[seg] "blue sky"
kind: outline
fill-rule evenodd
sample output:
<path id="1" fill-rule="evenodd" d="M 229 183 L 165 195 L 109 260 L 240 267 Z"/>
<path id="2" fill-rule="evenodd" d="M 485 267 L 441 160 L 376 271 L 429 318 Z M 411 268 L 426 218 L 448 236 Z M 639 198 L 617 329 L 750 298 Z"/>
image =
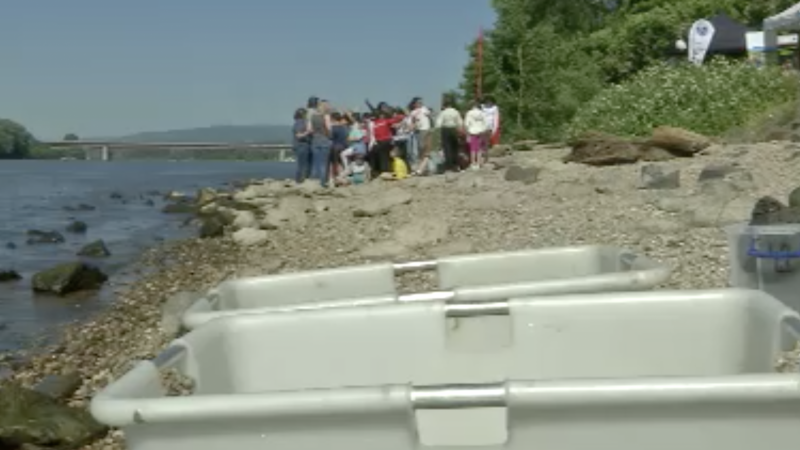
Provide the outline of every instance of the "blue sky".
<path id="1" fill-rule="evenodd" d="M 19 121 L 41 139 L 58 139 L 70 131 L 83 136 L 111 136 L 136 132 L 224 124 L 288 123 L 293 110 L 312 93 L 331 100 L 339 107 L 362 107 L 364 98 L 402 103 L 419 94 L 435 103 L 442 91 L 456 86 L 467 57 L 464 46 L 475 37 L 480 26 L 490 27 L 495 19 L 488 0 L 340 0 L 148 0 L 126 1 L 92 0 L 28 0 L 7 2 L 0 19 L 0 117 Z"/>

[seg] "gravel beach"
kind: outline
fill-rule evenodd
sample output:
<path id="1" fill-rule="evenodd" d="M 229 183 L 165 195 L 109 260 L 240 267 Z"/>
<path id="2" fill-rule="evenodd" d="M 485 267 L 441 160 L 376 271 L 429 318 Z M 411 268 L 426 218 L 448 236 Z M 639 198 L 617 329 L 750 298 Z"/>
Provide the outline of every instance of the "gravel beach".
<path id="1" fill-rule="evenodd" d="M 115 305 L 88 322 L 68 327 L 60 345 L 15 367 L 12 379 L 31 387 L 48 375 L 80 374 L 79 388 L 67 399 L 71 406 L 86 407 L 92 395 L 131 367 L 131 361 L 153 357 L 176 334 L 174 304 L 178 295 L 205 290 L 229 278 L 388 260 L 412 260 L 452 254 L 601 243 L 626 247 L 672 266 L 673 278 L 661 288 L 719 288 L 727 285 L 727 241 L 722 226 L 748 220 L 754 202 L 766 194 L 782 200 L 800 184 L 800 145 L 784 142 L 739 145 L 713 145 L 694 157 L 605 167 L 561 162 L 570 149 L 541 147 L 493 159 L 489 167 L 462 173 L 395 181 L 378 181 L 362 186 L 323 190 L 310 183 L 298 187 L 288 182 L 267 180 L 244 188 L 222 202 L 207 197 L 204 213 L 224 212 L 232 218 L 234 233 L 218 238 L 185 240 L 147 251 L 140 264 L 149 270 L 140 281 L 120 291 Z M 121 432 L 113 431 L 83 448 L 102 449 L 124 448 Z M 431 281 L 424 275 L 402 277 L 403 290 L 425 289 Z"/>

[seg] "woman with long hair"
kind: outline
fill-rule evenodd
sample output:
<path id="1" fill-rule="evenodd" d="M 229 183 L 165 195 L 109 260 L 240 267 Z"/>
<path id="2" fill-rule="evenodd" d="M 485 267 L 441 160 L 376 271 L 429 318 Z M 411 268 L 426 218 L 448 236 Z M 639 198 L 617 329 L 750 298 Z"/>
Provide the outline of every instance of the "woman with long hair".
<path id="1" fill-rule="evenodd" d="M 378 175 L 391 172 L 391 152 L 394 147 L 393 142 L 393 126 L 406 118 L 401 114 L 396 114 L 390 109 L 380 111 L 373 122 L 372 129 L 373 138 L 375 143 L 371 150 L 371 164 L 374 170 Z"/>
<path id="2" fill-rule="evenodd" d="M 294 114 L 293 137 L 293 147 L 296 163 L 296 174 L 295 179 L 297 183 L 301 183 L 310 176 L 311 162 L 311 136 L 308 130 L 306 111 L 304 108 L 298 108 Z"/>
<path id="3" fill-rule="evenodd" d="M 332 143 L 331 138 L 331 130 L 332 128 L 331 119 L 327 109 L 327 103 L 319 101 L 318 97 L 311 97 L 308 101 L 308 105 L 307 130 L 311 136 L 311 178 L 319 179 L 323 187 L 328 187 L 329 162 Z"/>

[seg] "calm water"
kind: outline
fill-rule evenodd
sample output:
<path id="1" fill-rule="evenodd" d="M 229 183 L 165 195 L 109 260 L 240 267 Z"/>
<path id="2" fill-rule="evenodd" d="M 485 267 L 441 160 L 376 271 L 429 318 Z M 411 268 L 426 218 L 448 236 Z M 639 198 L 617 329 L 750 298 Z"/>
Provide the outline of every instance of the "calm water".
<path id="1" fill-rule="evenodd" d="M 223 187 L 226 183 L 253 178 L 288 178 L 292 171 L 292 164 L 268 162 L 204 162 L 186 161 L 176 162 L 142 161 L 93 162 L 85 161 L 0 161 L 0 270 L 10 268 L 22 273 L 24 280 L 14 283 L 0 283 L 0 351 L 16 348 L 32 338 L 67 322 L 83 318 L 113 300 L 110 289 L 91 297 L 61 298 L 31 294 L 30 279 L 35 272 L 61 262 L 77 260 L 75 254 L 85 243 L 98 239 L 104 239 L 112 254 L 110 258 L 93 262 L 117 279 L 126 277 L 125 267 L 145 249 L 161 241 L 190 235 L 195 230 L 181 225 L 184 217 L 162 213 L 163 199 L 154 192 L 182 191 L 192 195 L 200 187 Z M 26 232 L 31 229 L 60 231 L 67 238 L 64 244 L 26 245 Z M 86 222 L 90 228 L 84 236 L 67 233 L 64 228 L 75 219 Z M 97 207 L 92 211 L 66 211 L 65 207 L 76 206 L 83 203 Z M 6 248 L 12 242 L 16 249 Z"/>

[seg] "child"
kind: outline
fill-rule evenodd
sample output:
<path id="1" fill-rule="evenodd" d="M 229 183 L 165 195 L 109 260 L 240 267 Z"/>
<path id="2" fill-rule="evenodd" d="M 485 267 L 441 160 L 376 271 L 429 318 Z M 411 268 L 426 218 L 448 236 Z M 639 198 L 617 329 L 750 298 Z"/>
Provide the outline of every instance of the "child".
<path id="1" fill-rule="evenodd" d="M 401 151 L 396 147 L 390 151 L 392 172 L 381 174 L 381 178 L 389 180 L 401 180 L 409 177 L 409 173 L 408 165 L 402 157 Z"/>
<path id="2" fill-rule="evenodd" d="M 356 185 L 365 183 L 370 180 L 371 167 L 366 163 L 365 154 L 363 153 L 353 153 L 353 160 L 342 173 L 338 181 L 338 185 Z"/>
<path id="3" fill-rule="evenodd" d="M 484 137 L 488 129 L 486 116 L 477 101 L 473 103 L 472 107 L 467 113 L 465 117 L 465 126 L 467 134 L 467 141 L 469 148 L 469 165 L 471 169 L 475 170 L 479 169 Z"/>

